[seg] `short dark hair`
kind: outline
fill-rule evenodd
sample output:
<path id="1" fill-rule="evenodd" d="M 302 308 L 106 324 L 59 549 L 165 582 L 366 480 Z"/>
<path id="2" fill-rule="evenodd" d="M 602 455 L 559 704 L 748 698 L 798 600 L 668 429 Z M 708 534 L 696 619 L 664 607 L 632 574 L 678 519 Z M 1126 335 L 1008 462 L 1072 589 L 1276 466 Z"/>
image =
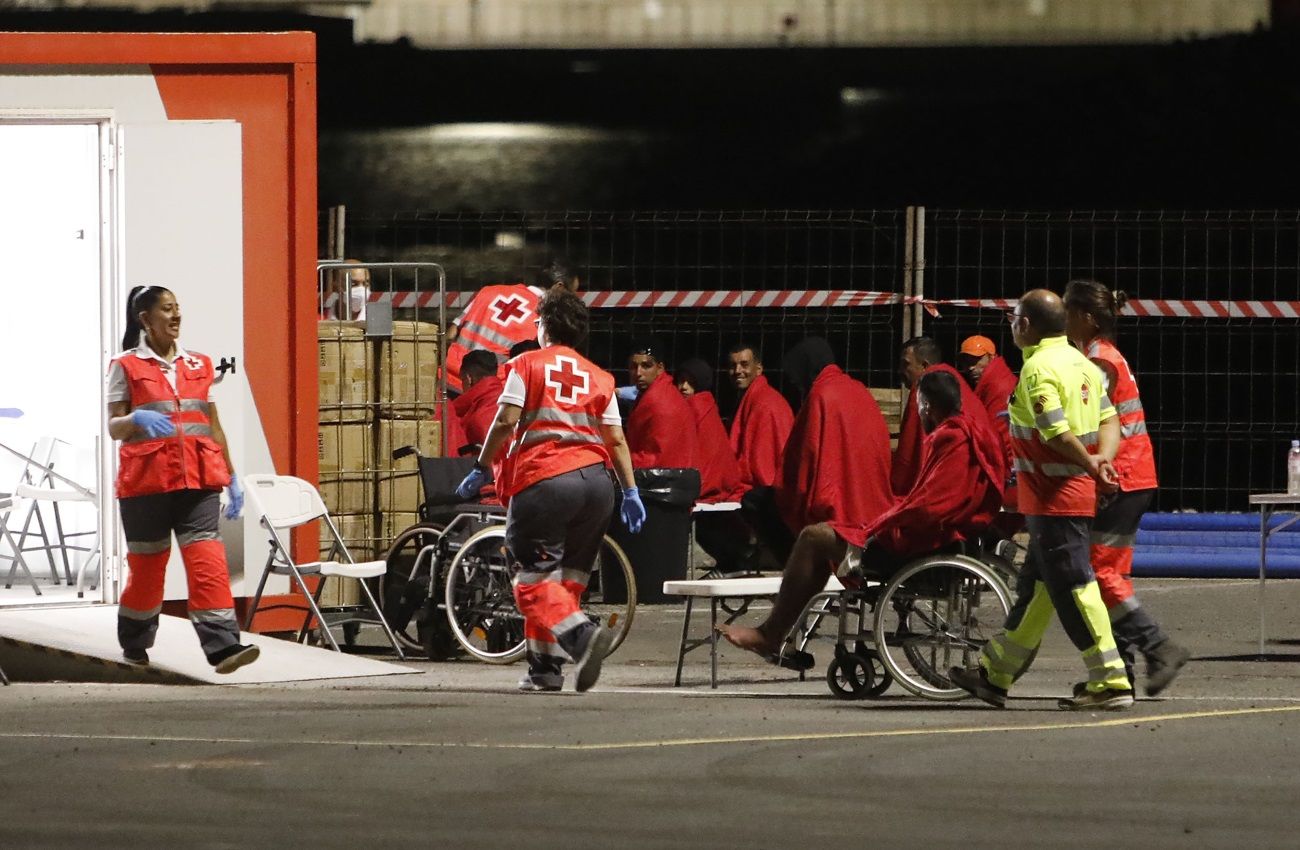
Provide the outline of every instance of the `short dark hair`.
<path id="1" fill-rule="evenodd" d="M 899 353 L 904 352 L 910 349 L 914 351 L 915 356 L 924 363 L 931 365 L 943 362 L 943 352 L 937 341 L 927 336 L 916 336 L 903 343 Z"/>
<path id="2" fill-rule="evenodd" d="M 557 285 L 568 287 L 571 281 L 578 275 L 576 267 L 566 258 L 558 255 L 550 255 L 544 261 L 534 279 L 534 284 L 540 288 L 547 289 Z"/>
<path id="3" fill-rule="evenodd" d="M 545 328 L 547 336 L 552 343 L 574 347 L 579 345 L 587 338 L 589 327 L 589 310 L 581 298 L 566 289 L 550 289 L 542 298 L 537 309 L 537 314 Z"/>
<path id="4" fill-rule="evenodd" d="M 645 338 L 634 341 L 629 353 L 629 357 L 634 355 L 641 354 L 648 356 L 656 363 L 663 364 L 667 362 L 668 349 L 666 344 L 663 340 L 655 338 Z"/>
<path id="5" fill-rule="evenodd" d="M 918 392 L 926 397 L 932 409 L 943 418 L 959 413 L 962 407 L 962 398 L 961 389 L 957 379 L 950 373 L 944 370 L 935 370 L 923 374 L 917 384 Z"/>
<path id="6" fill-rule="evenodd" d="M 464 355 L 461 366 L 461 374 L 478 378 L 496 374 L 498 366 L 497 356 L 492 352 L 484 349 L 475 349 Z"/>
<path id="7" fill-rule="evenodd" d="M 736 354 L 748 350 L 753 353 L 755 362 L 762 364 L 763 360 L 761 349 L 757 346 L 748 341 L 742 340 L 732 345 L 727 354 Z"/>
<path id="8" fill-rule="evenodd" d="M 534 339 L 528 339 L 514 344 L 509 350 L 507 358 L 512 359 L 524 353 L 541 349 L 539 343 Z"/>

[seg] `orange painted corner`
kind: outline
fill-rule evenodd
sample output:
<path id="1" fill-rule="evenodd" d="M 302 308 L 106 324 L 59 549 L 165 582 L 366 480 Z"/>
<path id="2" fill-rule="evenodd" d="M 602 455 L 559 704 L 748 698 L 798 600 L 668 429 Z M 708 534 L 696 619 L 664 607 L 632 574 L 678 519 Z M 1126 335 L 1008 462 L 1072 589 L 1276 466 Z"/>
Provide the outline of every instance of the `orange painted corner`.
<path id="1" fill-rule="evenodd" d="M 60 33 L 8 32 L 0 34 L 0 64 L 114 65 L 129 64 L 275 64 L 314 63 L 316 59 L 315 34 L 307 32 L 257 33 Z"/>

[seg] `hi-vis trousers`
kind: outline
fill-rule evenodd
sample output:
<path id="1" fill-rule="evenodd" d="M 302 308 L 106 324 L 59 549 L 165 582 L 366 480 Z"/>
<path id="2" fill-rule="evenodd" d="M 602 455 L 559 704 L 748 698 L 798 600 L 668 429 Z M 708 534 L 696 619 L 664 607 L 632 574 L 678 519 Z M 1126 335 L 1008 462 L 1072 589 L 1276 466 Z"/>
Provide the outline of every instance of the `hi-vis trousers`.
<path id="1" fill-rule="evenodd" d="M 980 662 L 991 684 L 1007 690 L 1031 665 L 1054 610 L 1070 639 L 1081 652 L 1088 671 L 1087 687 L 1091 692 L 1105 689 L 1132 690 L 1127 673 L 1113 636 L 1109 617 L 1089 561 L 1090 517 L 1027 516 L 1030 539 L 1028 556 L 1017 583 L 1017 597 L 1003 630 L 988 641 L 981 653 Z"/>
<path id="2" fill-rule="evenodd" d="M 1153 650 L 1168 639 L 1158 623 L 1141 605 L 1135 594 L 1131 579 L 1133 548 L 1141 518 L 1151 503 L 1155 489 L 1118 493 L 1100 501 L 1091 534 L 1091 559 L 1104 602 L 1108 609 L 1116 642 L 1128 668 L 1131 672 L 1138 653 L 1148 657 Z"/>
<path id="3" fill-rule="evenodd" d="M 511 497 L 507 514 L 506 543 L 515 571 L 513 582 L 516 604 L 524 617 L 529 675 L 537 685 L 559 687 L 563 682 L 562 666 L 566 657 L 578 658 L 596 628 L 595 624 L 581 611 L 580 602 L 614 509 L 615 491 L 609 475 L 601 463 L 539 481 Z"/>
<path id="4" fill-rule="evenodd" d="M 127 544 L 129 573 L 119 603 L 118 638 L 123 649 L 147 649 L 154 644 L 164 592 L 165 571 L 170 557 L 173 531 L 180 547 L 188 582 L 188 612 L 203 650 L 210 660 L 213 654 L 238 643 L 239 634 L 224 547 L 218 533 L 219 492 L 212 490 L 184 490 L 118 499 Z"/>

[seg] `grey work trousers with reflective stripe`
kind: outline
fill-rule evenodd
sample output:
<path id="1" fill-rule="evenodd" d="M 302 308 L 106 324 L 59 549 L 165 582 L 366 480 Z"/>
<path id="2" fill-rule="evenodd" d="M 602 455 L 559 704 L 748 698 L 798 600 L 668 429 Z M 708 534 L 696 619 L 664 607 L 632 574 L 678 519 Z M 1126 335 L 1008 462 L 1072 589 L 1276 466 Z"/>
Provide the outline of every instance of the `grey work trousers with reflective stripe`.
<path id="1" fill-rule="evenodd" d="M 218 529 L 220 503 L 218 490 L 183 490 L 118 499 L 127 545 L 130 573 L 119 603 L 118 638 L 123 649 L 147 649 L 154 644 L 164 590 L 165 575 L 174 533 L 186 566 L 189 592 L 189 615 L 203 650 L 209 657 L 239 642 L 239 629 L 231 596 L 228 571 Z"/>

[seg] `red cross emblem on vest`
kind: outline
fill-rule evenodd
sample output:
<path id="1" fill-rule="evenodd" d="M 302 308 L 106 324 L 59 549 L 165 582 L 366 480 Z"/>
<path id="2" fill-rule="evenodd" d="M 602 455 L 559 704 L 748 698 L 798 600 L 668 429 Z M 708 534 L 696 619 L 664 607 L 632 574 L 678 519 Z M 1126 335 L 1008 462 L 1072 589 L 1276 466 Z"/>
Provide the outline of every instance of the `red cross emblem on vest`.
<path id="1" fill-rule="evenodd" d="M 516 294 L 499 296 L 490 303 L 489 308 L 495 323 L 505 327 L 522 322 L 530 313 L 526 300 Z"/>
<path id="2" fill-rule="evenodd" d="M 574 358 L 560 355 L 556 357 L 554 362 L 545 366 L 545 385 L 553 389 L 556 400 L 566 404 L 576 404 L 580 398 L 588 393 L 590 384 L 588 373 L 578 368 L 578 363 Z"/>

